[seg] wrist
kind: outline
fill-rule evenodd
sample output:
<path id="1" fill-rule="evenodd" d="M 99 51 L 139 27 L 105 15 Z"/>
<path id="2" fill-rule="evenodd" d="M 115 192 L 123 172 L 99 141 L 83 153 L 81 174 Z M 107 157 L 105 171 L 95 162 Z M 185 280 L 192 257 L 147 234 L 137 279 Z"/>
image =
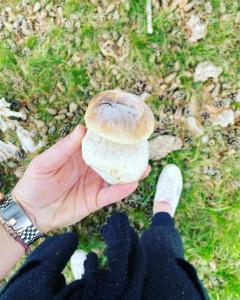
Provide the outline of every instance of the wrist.
<path id="1" fill-rule="evenodd" d="M 0 248 L 5 248 L 6 250 L 11 252 L 11 249 L 16 249 L 20 250 L 18 252 L 22 254 L 26 253 L 25 252 L 23 247 L 12 237 L 0 222 L 0 238 L 2 247 Z"/>
<path id="2" fill-rule="evenodd" d="M 37 209 L 27 204 L 27 203 L 23 198 L 19 196 L 18 190 L 15 188 L 14 188 L 11 193 L 12 198 L 22 209 L 26 215 L 30 220 L 35 228 L 39 230 L 42 233 L 46 233 L 52 229 L 50 227 L 49 224 L 45 221 L 49 218 L 45 217 L 47 216 L 46 210 L 45 212 L 40 211 L 40 209 Z"/>
<path id="3" fill-rule="evenodd" d="M 6 231 L 2 224 L 0 222 L 0 257 L 4 258 L 1 263 L 0 274 L 0 280 L 4 278 L 4 277 L 12 268 L 25 252 L 23 247 L 16 241 L 12 238 L 10 234 Z"/>
<path id="4" fill-rule="evenodd" d="M 29 213 L 26 212 L 26 207 L 22 207 L 21 203 L 14 197 L 10 193 L 5 195 L 3 200 L 0 204 L 0 220 L 3 226 L 10 235 L 24 248 L 26 252 L 29 252 L 29 246 L 35 241 L 44 234 L 36 227 L 34 222 L 35 218 L 31 215 L 31 219 Z"/>

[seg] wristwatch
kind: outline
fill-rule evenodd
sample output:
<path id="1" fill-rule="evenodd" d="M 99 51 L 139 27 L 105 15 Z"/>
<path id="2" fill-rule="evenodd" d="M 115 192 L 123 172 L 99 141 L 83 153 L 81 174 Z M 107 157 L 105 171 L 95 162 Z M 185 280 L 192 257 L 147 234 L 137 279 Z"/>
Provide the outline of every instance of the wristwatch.
<path id="1" fill-rule="evenodd" d="M 43 235 L 33 224 L 20 205 L 20 204 L 16 203 L 12 198 L 11 193 L 5 195 L 2 201 L 0 201 L 0 221 L 4 227 L 14 239 L 21 243 L 23 247 L 27 250 L 29 245 L 33 243 L 36 240 Z"/>

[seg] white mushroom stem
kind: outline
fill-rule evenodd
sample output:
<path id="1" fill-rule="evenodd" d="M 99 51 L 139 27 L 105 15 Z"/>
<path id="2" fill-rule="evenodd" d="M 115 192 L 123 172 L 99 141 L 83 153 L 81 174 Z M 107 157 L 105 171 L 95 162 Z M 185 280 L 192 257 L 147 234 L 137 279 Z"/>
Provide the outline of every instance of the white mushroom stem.
<path id="1" fill-rule="evenodd" d="M 147 32 L 148 34 L 152 34 L 153 33 L 152 18 L 152 5 L 151 0 L 147 0 L 146 8 L 147 18 Z"/>
<path id="2" fill-rule="evenodd" d="M 89 130 L 88 130 L 82 142 L 82 152 L 83 158 L 86 164 L 96 171 L 105 181 L 111 184 L 124 183 L 137 181 L 141 177 L 145 170 L 147 166 L 149 155 L 149 146 L 147 140 L 143 140 L 138 143 L 134 144 L 124 144 L 116 143 L 104 138 Z"/>

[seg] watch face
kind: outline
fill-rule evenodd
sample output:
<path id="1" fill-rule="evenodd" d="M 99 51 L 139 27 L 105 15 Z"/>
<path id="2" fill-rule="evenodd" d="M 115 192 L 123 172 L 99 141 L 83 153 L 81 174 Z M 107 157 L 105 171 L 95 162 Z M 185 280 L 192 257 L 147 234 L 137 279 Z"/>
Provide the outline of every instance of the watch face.
<path id="1" fill-rule="evenodd" d="M 19 234 L 26 228 L 31 225 L 32 225 L 31 222 L 24 213 L 21 209 L 15 202 L 11 202 L 9 206 L 8 206 L 2 211 L 2 215 L 8 224 L 9 225 Z"/>
<path id="2" fill-rule="evenodd" d="M 1 204 L 0 202 L 0 211 L 1 215 L 7 224 L 7 225 L 11 227 L 17 236 L 22 240 L 24 244 L 29 245 L 35 241 L 37 239 L 43 235 L 37 228 L 35 228 L 31 221 L 22 209 L 21 206 L 17 205 L 12 199 L 10 194 L 9 193 Z"/>

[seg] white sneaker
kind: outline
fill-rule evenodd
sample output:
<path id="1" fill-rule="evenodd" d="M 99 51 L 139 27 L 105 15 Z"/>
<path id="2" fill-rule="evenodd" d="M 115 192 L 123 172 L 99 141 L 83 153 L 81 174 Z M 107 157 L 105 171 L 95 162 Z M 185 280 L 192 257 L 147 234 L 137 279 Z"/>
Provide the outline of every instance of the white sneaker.
<path id="1" fill-rule="evenodd" d="M 154 200 L 154 205 L 158 202 L 166 202 L 171 206 L 172 210 L 171 216 L 173 217 L 179 201 L 181 195 L 183 183 L 183 180 L 181 171 L 178 166 L 177 166 L 173 164 L 168 164 L 168 165 L 164 167 L 159 177 L 158 181 L 155 195 Z"/>
<path id="2" fill-rule="evenodd" d="M 75 280 L 80 279 L 81 279 L 83 275 L 85 270 L 84 267 L 84 261 L 86 260 L 87 254 L 85 251 L 81 250 L 76 250 L 71 257 L 70 260 L 71 269 Z"/>

